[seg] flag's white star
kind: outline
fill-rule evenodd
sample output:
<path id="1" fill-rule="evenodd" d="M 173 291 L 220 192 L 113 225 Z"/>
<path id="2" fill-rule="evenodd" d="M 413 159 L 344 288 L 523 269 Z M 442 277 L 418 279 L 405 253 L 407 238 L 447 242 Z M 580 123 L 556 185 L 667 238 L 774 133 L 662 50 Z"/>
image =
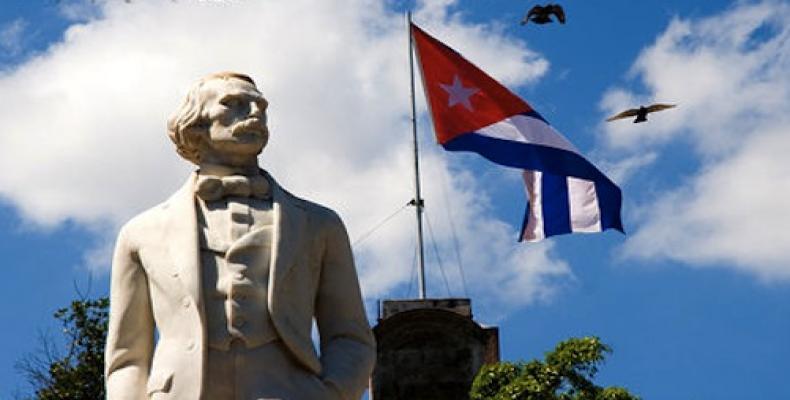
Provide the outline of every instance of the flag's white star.
<path id="1" fill-rule="evenodd" d="M 439 85 L 449 94 L 448 107 L 451 107 L 457 104 L 462 104 L 468 111 L 473 111 L 473 109 L 469 98 L 480 90 L 474 87 L 463 87 L 462 83 L 458 75 L 456 73 L 452 85 L 442 84 Z"/>

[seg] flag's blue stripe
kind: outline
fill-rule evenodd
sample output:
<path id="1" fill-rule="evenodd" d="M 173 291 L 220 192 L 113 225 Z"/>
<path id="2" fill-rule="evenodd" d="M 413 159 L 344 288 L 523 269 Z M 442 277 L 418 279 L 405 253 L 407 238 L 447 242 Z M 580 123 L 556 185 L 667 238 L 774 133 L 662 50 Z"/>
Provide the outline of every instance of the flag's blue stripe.
<path id="1" fill-rule="evenodd" d="M 523 115 L 535 118 L 540 120 L 548 125 L 550 125 L 550 123 L 540 115 L 537 111 L 533 110 L 532 111 L 520 114 Z"/>
<path id="2" fill-rule="evenodd" d="M 558 175 L 572 176 L 593 181 L 608 181 L 610 180 L 589 162 L 578 154 L 565 150 L 536 144 L 519 142 L 502 139 L 494 138 L 474 133 L 468 133 L 459 136 L 447 142 L 442 146 L 448 151 L 468 151 L 475 152 L 495 163 L 522 169 L 542 171 Z"/>
<path id="3" fill-rule="evenodd" d="M 625 233 L 622 223 L 620 209 L 621 211 L 622 197 L 621 190 L 609 180 L 605 182 L 595 182 L 596 193 L 598 200 L 602 231 L 611 228 L 619 231 Z"/>
<path id="4" fill-rule="evenodd" d="M 536 170 L 560 176 L 570 176 L 595 182 L 596 191 L 601 214 L 601 226 L 603 230 L 611 228 L 624 232 L 620 215 L 622 196 L 620 189 L 591 163 L 577 153 L 561 149 L 528 143 L 518 142 L 488 137 L 474 133 L 468 133 L 459 136 L 443 145 L 446 150 L 453 151 L 469 151 L 477 153 L 493 162 L 511 167 L 530 170 Z"/>
<path id="5" fill-rule="evenodd" d="M 545 237 L 571 232 L 570 209 L 569 207 L 568 194 L 567 177 L 552 174 L 544 172 L 541 177 L 541 202 L 543 218 L 544 233 Z"/>

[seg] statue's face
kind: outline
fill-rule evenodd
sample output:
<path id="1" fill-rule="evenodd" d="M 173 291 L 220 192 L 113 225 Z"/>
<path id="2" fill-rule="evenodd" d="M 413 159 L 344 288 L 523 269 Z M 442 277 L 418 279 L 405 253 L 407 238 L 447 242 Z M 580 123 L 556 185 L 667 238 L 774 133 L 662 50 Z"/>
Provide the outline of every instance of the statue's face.
<path id="1" fill-rule="evenodd" d="M 219 159 L 230 159 L 247 156 L 255 156 L 260 153 L 268 140 L 269 133 L 266 124 L 266 110 L 268 103 L 254 85 L 239 79 L 213 79 L 205 83 L 202 89 L 205 113 L 209 122 L 207 137 L 201 149 L 202 153 L 214 153 L 212 158 Z"/>

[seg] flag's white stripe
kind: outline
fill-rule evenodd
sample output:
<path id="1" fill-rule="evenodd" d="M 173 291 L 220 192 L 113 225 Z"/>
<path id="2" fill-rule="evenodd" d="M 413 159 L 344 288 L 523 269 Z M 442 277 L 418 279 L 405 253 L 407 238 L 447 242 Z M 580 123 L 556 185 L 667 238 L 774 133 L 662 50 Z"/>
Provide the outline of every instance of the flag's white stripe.
<path id="1" fill-rule="evenodd" d="M 601 218 L 599 205 L 594 182 L 567 176 L 568 197 L 570 216 L 571 228 L 573 232 L 601 232 Z"/>
<path id="2" fill-rule="evenodd" d="M 552 127 L 540 119 L 525 115 L 515 115 L 480 129 L 475 132 L 481 135 L 493 138 L 540 145 L 556 148 L 569 151 L 580 154 L 578 150 L 560 133 Z"/>
<path id="3" fill-rule="evenodd" d="M 541 240 L 545 238 L 543 219 L 542 200 L 542 188 L 541 183 L 542 171 L 523 170 L 523 176 L 526 193 L 529 202 L 528 217 L 528 222 L 523 233 L 523 240 L 532 242 Z"/>

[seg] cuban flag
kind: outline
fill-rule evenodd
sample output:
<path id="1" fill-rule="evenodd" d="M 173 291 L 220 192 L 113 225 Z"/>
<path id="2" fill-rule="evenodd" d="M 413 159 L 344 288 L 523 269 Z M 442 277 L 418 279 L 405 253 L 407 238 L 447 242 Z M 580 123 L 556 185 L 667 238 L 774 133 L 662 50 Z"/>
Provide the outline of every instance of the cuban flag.
<path id="1" fill-rule="evenodd" d="M 523 170 L 523 176 L 528 202 L 519 240 L 537 241 L 553 235 L 577 232 L 599 232 L 612 228 L 624 233 L 620 215 L 622 199 L 621 190 L 613 182 L 582 156 L 574 146 L 527 103 L 450 48 L 412 24 L 410 28 L 437 139 L 446 150 L 475 152 L 495 163 Z"/>

